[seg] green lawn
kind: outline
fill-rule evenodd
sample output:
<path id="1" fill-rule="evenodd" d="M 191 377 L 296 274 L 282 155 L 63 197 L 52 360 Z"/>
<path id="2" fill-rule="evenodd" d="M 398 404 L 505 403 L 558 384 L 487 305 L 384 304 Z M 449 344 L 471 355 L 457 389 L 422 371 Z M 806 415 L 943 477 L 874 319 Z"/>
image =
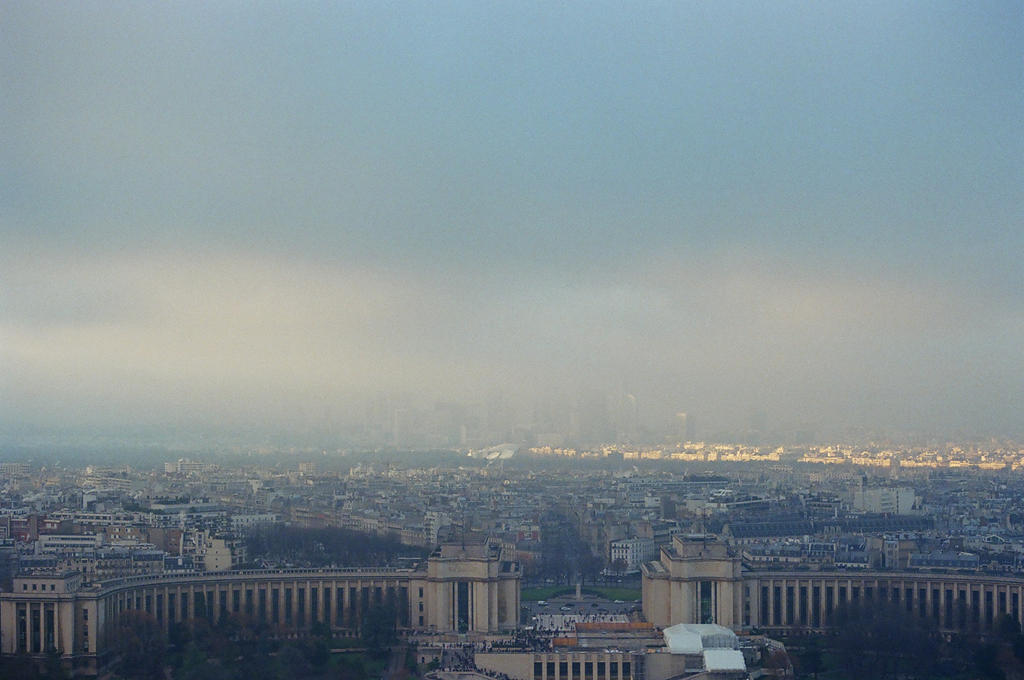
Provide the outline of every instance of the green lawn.
<path id="1" fill-rule="evenodd" d="M 539 587 L 522 588 L 521 593 L 521 600 L 526 601 L 533 601 L 546 600 L 559 595 L 575 593 L 575 588 L 564 586 L 543 586 Z"/>
<path id="2" fill-rule="evenodd" d="M 610 600 L 622 600 L 627 602 L 641 599 L 641 589 L 637 588 L 611 587 L 594 587 L 583 588 L 584 593 L 597 595 Z"/>
<path id="3" fill-rule="evenodd" d="M 581 589 L 583 594 L 602 597 L 609 600 L 633 601 L 641 598 L 641 589 L 615 587 L 588 586 Z M 521 592 L 521 601 L 534 601 L 545 600 L 562 595 L 573 595 L 576 587 L 564 586 L 545 586 L 537 587 L 523 588 Z"/>

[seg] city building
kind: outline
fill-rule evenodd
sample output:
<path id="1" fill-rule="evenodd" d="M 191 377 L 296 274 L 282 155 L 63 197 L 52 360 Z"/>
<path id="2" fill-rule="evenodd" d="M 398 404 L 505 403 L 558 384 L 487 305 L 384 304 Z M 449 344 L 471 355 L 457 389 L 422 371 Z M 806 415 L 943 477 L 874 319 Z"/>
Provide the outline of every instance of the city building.
<path id="1" fill-rule="evenodd" d="M 626 573 L 630 573 L 638 571 L 641 563 L 654 559 L 658 553 L 658 546 L 652 538 L 631 538 L 627 539 L 612 540 L 609 545 L 611 570 Z"/>
<path id="2" fill-rule="evenodd" d="M 388 602 L 396 604 L 398 627 L 440 633 L 495 633 L 517 627 L 520 601 L 520 572 L 517 563 L 503 560 L 499 544 L 440 546 L 421 567 L 403 568 L 284 569 L 152 574 L 111 580 L 87 586 L 80 572 L 21 574 L 13 578 L 13 591 L 0 594 L 0 654 L 45 655 L 54 651 L 77 673 L 95 674 L 111 660 L 111 630 L 122 613 L 136 609 L 151 615 L 163 626 L 201 616 L 215 622 L 227 615 L 243 615 L 297 632 L 308 631 L 313 624 L 323 622 L 338 630 L 355 630 L 363 612 L 373 605 Z"/>
<path id="3" fill-rule="evenodd" d="M 903 487 L 866 487 L 862 485 L 853 490 L 852 499 L 852 505 L 853 509 L 864 512 L 880 514 L 910 514 L 915 510 L 916 496 L 913 488 Z"/>
<path id="4" fill-rule="evenodd" d="M 1001 614 L 1020 622 L 1024 619 L 1024 578 L 954 571 L 976 565 L 968 556 L 917 556 L 915 566 L 944 568 L 943 572 L 892 570 L 800 571 L 784 567 L 760 570 L 745 568 L 741 556 L 713 537 L 676 536 L 672 546 L 663 548 L 659 559 L 642 565 L 643 611 L 646 620 L 664 628 L 681 623 L 715 623 L 737 631 L 756 629 L 781 632 L 822 631 L 833 625 L 835 612 L 842 606 L 882 601 L 895 603 L 920 616 L 930 617 L 940 630 L 955 631 L 969 627 L 990 631 Z"/>

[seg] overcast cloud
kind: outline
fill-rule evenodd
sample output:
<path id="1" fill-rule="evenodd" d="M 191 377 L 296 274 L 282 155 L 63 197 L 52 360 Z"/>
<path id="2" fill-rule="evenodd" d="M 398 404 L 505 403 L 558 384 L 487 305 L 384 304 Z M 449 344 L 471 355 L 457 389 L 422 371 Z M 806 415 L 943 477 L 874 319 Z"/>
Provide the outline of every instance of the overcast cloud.
<path id="1" fill-rule="evenodd" d="M 0 426 L 115 430 L 122 425 L 292 428 L 313 412 L 353 410 L 378 391 L 470 402 L 498 390 L 522 399 L 629 388 L 652 424 L 682 409 L 728 429 L 756 410 L 781 423 L 1006 434 L 1024 431 L 1024 21 L 1018 3 L 572 3 L 110 3 L 8 3 L 0 26 Z"/>

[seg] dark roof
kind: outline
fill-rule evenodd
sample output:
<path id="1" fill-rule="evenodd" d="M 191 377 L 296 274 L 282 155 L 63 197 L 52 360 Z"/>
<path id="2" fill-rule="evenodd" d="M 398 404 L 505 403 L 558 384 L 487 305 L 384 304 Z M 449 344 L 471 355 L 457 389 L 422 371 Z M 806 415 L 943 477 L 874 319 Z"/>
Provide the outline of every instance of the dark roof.
<path id="1" fill-rule="evenodd" d="M 740 538 L 790 536 L 809 535 L 815 533 L 813 522 L 804 520 L 794 521 L 764 522 L 749 522 L 733 523 L 729 525 L 729 532 L 733 537 Z"/>

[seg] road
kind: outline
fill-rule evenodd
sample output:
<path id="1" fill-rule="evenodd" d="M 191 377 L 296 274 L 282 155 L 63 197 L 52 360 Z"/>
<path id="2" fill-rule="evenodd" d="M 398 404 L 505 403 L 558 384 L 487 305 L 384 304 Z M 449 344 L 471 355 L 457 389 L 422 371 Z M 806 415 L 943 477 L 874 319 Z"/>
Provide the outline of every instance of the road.
<path id="1" fill-rule="evenodd" d="M 525 601 L 521 605 L 528 610 L 531 617 L 537 614 L 628 614 L 631 610 L 641 608 L 641 603 L 631 601 L 618 602 L 584 594 L 579 600 L 573 595 L 564 595 L 549 599 L 546 605 L 541 605 L 537 602 Z M 561 609 L 565 606 L 569 609 Z"/>
<path id="2" fill-rule="evenodd" d="M 402 644 L 395 645 L 390 648 L 389 662 L 382 676 L 382 680 L 399 680 L 407 676 L 404 665 L 407 652 L 407 646 Z"/>

